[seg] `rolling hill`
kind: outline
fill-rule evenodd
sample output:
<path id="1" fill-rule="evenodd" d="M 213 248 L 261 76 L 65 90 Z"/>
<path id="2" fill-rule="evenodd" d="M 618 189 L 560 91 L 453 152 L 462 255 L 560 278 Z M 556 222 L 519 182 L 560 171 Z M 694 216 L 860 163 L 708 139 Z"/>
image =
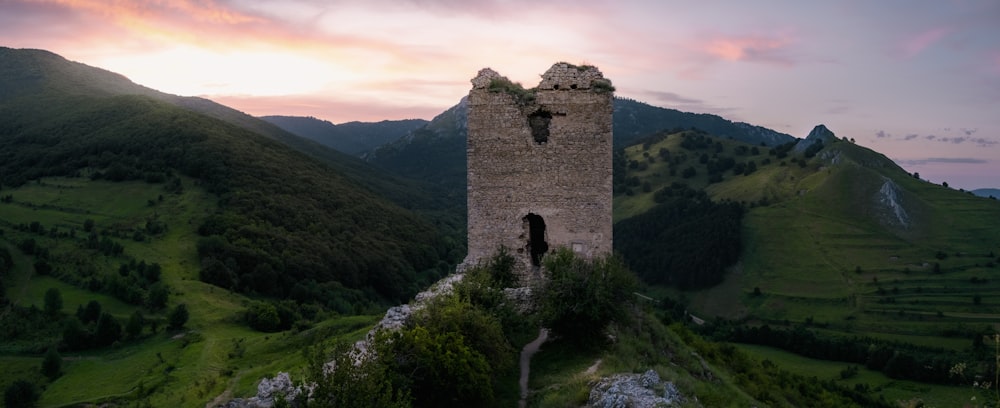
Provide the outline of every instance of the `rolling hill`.
<path id="1" fill-rule="evenodd" d="M 664 192 L 681 185 L 706 193 L 713 201 L 742 203 L 747 209 L 742 221 L 741 255 L 720 283 L 679 295 L 690 300 L 690 313 L 702 317 L 723 319 L 753 335 L 731 337 L 730 340 L 767 343 L 756 330 L 764 326 L 781 334 L 803 329 L 815 339 L 837 339 L 857 343 L 898 342 L 891 346 L 921 367 L 870 364 L 894 378 L 908 378 L 940 383 L 949 381 L 946 364 L 969 364 L 970 369 L 986 371 L 993 369 L 975 349 L 984 334 L 996 332 L 1000 306 L 993 299 L 1000 298 L 1000 203 L 917 179 L 879 153 L 828 134 L 823 145 L 799 150 L 792 144 L 763 148 L 696 132 L 660 133 L 624 150 L 616 179 L 624 180 L 615 197 L 615 218 L 622 225 L 663 205 Z M 823 359 L 859 363 L 844 355 L 826 354 Z M 817 127 L 816 134 L 826 134 L 829 130 Z M 621 242 L 616 224 L 616 247 Z"/>

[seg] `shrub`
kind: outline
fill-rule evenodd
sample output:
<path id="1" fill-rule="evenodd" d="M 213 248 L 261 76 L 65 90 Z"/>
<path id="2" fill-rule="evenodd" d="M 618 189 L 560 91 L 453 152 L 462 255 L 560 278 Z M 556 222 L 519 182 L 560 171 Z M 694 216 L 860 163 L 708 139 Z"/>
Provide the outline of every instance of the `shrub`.
<path id="1" fill-rule="evenodd" d="M 609 256 L 588 261 L 577 257 L 570 249 L 562 248 L 545 258 L 545 269 L 549 275 L 549 279 L 541 289 L 540 300 L 540 311 L 543 324 L 551 330 L 553 334 L 574 342 L 591 343 L 600 339 L 606 326 L 613 321 L 621 321 L 626 318 L 632 296 L 637 284 L 635 278 L 619 257 Z"/>

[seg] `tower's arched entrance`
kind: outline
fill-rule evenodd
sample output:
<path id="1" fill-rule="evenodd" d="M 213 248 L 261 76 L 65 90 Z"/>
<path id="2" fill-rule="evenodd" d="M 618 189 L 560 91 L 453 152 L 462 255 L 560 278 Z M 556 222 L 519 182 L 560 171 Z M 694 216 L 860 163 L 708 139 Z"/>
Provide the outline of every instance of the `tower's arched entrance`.
<path id="1" fill-rule="evenodd" d="M 530 213 L 523 218 L 528 230 L 528 239 L 526 247 L 530 256 L 532 265 L 536 266 L 540 266 L 541 259 L 548 249 L 548 244 L 545 238 L 546 227 L 543 217 L 533 213 Z"/>

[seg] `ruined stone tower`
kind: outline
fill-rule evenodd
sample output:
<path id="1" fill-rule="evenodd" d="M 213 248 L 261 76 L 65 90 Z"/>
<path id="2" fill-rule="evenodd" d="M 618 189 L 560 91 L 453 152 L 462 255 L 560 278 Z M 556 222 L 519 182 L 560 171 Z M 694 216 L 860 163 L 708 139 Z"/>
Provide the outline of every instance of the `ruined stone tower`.
<path id="1" fill-rule="evenodd" d="M 470 265 L 489 259 L 502 245 L 519 260 L 525 272 L 540 264 L 541 257 L 552 248 L 566 247 L 588 258 L 612 251 L 612 86 L 596 67 L 557 63 L 542 75 L 542 81 L 536 89 L 525 90 L 489 68 L 481 70 L 473 80 L 468 100 L 468 256 L 465 263 Z"/>

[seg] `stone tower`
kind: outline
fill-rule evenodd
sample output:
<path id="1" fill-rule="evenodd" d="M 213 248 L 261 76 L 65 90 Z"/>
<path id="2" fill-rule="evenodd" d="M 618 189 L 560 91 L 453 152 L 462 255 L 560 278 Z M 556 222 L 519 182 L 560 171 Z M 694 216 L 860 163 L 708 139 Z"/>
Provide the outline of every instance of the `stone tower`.
<path id="1" fill-rule="evenodd" d="M 612 86 L 596 67 L 557 63 L 545 72 L 537 89 L 525 90 L 489 68 L 481 70 L 472 81 L 473 86 L 469 94 L 467 157 L 468 161 L 468 253 L 465 264 L 471 265 L 488 260 L 502 245 L 522 262 L 522 273 L 539 266 L 541 257 L 552 248 L 566 247 L 586 257 L 609 253 L 612 249 Z"/>

